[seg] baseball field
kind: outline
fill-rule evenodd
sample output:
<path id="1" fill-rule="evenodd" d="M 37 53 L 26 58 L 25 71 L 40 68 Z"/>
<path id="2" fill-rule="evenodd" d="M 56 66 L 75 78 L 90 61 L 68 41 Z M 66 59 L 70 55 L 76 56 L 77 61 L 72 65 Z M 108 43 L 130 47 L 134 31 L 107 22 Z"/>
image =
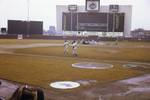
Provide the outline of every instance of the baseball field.
<path id="1" fill-rule="evenodd" d="M 124 64 L 133 63 L 142 65 L 150 62 L 150 43 L 142 42 L 119 42 L 117 45 L 113 42 L 102 42 L 92 45 L 88 45 L 78 44 L 78 56 L 76 57 L 72 56 L 72 51 L 70 46 L 69 51 L 69 55 L 63 55 L 64 50 L 63 43 L 65 41 L 57 40 L 15 40 L 2 39 L 0 42 L 0 78 L 22 83 L 25 84 L 30 84 L 46 88 L 52 88 L 48 86 L 51 82 L 60 81 L 67 81 L 90 80 L 94 80 L 98 81 L 94 85 L 99 84 L 103 84 L 117 80 L 121 80 L 140 75 L 146 73 L 150 72 L 148 69 L 150 69 L 148 64 L 147 66 L 146 64 L 147 70 L 144 70 L 128 68 L 123 67 Z M 115 67 L 108 69 L 85 69 L 75 68 L 71 65 L 75 63 L 80 63 L 82 62 L 87 62 L 106 63 L 111 64 Z M 85 86 L 80 86 L 83 87 Z"/>

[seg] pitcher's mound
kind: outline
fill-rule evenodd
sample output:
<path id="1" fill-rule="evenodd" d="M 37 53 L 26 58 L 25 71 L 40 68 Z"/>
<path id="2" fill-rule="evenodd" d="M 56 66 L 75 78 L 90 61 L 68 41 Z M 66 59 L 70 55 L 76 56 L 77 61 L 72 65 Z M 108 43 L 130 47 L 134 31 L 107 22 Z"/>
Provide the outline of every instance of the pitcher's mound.
<path id="1" fill-rule="evenodd" d="M 79 63 L 76 63 L 72 64 L 72 67 L 80 68 L 91 69 L 106 69 L 113 68 L 113 65 L 112 64 L 102 63 L 88 62 L 83 62 Z"/>

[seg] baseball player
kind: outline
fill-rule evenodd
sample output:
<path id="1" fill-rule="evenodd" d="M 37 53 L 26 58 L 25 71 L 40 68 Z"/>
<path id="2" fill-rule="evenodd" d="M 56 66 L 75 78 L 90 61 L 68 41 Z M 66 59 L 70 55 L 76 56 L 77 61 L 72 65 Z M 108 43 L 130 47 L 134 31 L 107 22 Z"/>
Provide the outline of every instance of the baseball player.
<path id="1" fill-rule="evenodd" d="M 64 54 L 67 55 L 69 50 L 69 41 L 65 40 L 64 45 Z"/>
<path id="2" fill-rule="evenodd" d="M 72 52 L 73 56 L 77 56 L 77 45 L 78 45 L 76 41 L 73 41 L 72 44 Z"/>

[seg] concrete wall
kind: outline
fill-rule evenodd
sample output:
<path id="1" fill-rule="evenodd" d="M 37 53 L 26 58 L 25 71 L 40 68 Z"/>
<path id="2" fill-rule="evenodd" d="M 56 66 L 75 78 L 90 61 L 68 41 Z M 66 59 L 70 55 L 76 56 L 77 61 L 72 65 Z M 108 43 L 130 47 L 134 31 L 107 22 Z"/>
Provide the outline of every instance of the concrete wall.
<path id="1" fill-rule="evenodd" d="M 130 5 L 119 5 L 119 13 L 125 13 L 125 18 L 124 23 L 125 21 L 124 26 L 124 30 L 123 34 L 125 37 L 129 37 L 130 36 L 131 26 L 132 11 L 132 6 Z M 56 15 L 57 19 L 55 20 L 57 20 L 57 24 L 56 29 L 57 31 L 62 32 L 62 13 L 65 12 L 69 12 L 68 10 L 68 6 L 66 5 L 57 5 L 56 8 Z M 101 5 L 103 6 L 100 6 L 100 11 L 98 12 L 109 12 L 109 5 L 107 6 L 103 5 L 105 6 Z M 78 12 L 86 12 L 85 10 L 85 6 L 78 6 Z M 72 34 L 76 34 L 78 32 L 72 32 Z M 90 32 L 89 33 L 90 35 Z"/>

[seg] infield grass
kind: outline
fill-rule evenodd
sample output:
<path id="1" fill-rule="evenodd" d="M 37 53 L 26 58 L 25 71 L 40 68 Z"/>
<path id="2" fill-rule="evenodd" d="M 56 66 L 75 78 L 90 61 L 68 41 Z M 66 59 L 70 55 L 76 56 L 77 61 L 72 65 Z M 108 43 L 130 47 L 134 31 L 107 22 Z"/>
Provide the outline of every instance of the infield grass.
<path id="1" fill-rule="evenodd" d="M 145 62 L 149 63 L 150 61 L 150 54 L 149 52 L 150 48 L 132 48 L 133 43 L 125 42 L 124 44 L 123 42 L 119 44 L 122 45 L 131 45 L 131 47 L 125 47 L 121 48 L 117 47 L 93 46 L 79 46 L 78 50 L 79 56 L 77 57 L 73 57 L 71 53 L 71 49 L 70 47 L 69 55 L 65 56 L 63 53 L 63 46 L 38 47 L 32 48 L 13 49 L 9 50 L 15 52 L 12 54 L 0 54 L 0 78 L 6 79 L 27 84 L 31 84 L 42 87 L 49 88 L 49 83 L 57 81 L 62 81 L 67 80 L 71 81 L 86 80 L 97 80 L 98 82 L 97 84 L 110 82 L 113 81 L 124 79 L 142 74 L 144 74 L 144 72 L 142 71 L 125 68 L 122 67 L 122 63 L 118 63 L 106 61 L 103 60 L 128 61 Z M 73 68 L 70 64 L 77 63 L 79 62 L 90 62 L 109 63 L 114 65 L 114 68 L 110 69 L 100 70 L 92 69 L 83 69 Z M 21 44 L 45 43 L 63 43 L 63 41 L 59 41 L 39 40 L 21 40 L 21 43 L 17 40 L 0 40 L 1 45 L 7 44 L 5 45 L 10 45 L 9 42 L 12 41 L 11 44 Z M 149 43 L 134 43 L 137 45 L 144 45 L 148 46 Z"/>

